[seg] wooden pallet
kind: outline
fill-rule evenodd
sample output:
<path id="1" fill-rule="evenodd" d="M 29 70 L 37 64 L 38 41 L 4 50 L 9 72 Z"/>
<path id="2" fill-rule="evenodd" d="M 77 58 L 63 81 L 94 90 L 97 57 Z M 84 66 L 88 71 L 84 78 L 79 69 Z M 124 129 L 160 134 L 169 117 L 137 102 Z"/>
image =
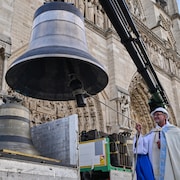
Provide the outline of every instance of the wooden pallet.
<path id="1" fill-rule="evenodd" d="M 60 165 L 61 161 L 59 160 L 54 159 L 41 156 L 28 154 L 16 151 L 6 149 L 2 149 L 1 151 L 0 149 L 0 158 L 3 157 L 8 158 L 21 160 L 28 161 L 36 162 L 40 163 L 51 164 L 56 165 Z"/>

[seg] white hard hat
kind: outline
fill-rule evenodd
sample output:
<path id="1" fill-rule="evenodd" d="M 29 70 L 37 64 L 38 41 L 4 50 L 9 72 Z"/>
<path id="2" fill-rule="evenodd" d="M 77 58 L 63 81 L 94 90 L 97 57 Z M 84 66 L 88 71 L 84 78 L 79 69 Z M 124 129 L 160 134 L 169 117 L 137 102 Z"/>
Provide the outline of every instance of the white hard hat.
<path id="1" fill-rule="evenodd" d="M 157 108 L 153 111 L 151 112 L 151 116 L 155 115 L 153 114 L 157 112 L 162 112 L 166 114 L 167 115 L 167 119 L 169 119 L 169 115 L 168 111 L 164 108 L 163 107 L 159 107 Z"/>

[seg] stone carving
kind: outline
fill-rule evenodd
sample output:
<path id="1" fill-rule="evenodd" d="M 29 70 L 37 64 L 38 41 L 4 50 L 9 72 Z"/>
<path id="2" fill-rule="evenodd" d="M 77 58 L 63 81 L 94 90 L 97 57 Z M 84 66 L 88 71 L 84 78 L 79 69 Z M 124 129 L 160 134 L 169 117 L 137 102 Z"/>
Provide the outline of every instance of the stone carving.
<path id="1" fill-rule="evenodd" d="M 156 0 L 156 4 L 157 3 L 164 9 L 167 5 L 167 1 L 163 0 Z"/>
<path id="2" fill-rule="evenodd" d="M 131 13 L 132 13 L 137 17 L 143 21 L 145 20 L 145 18 L 142 5 L 140 1 L 136 0 L 127 0 L 127 4 Z"/>
<path id="3" fill-rule="evenodd" d="M 85 4 L 84 0 L 79 0 L 79 2 L 78 7 L 83 16 L 85 15 Z"/>
<path id="4" fill-rule="evenodd" d="M 87 8 L 86 6 L 85 16 L 86 18 L 94 23 L 94 16 L 95 12 L 94 8 L 95 10 L 94 4 L 94 0 L 87 0 L 86 3 Z"/>
<path id="5" fill-rule="evenodd" d="M 87 106 L 83 108 L 80 108 L 76 107 L 76 102 L 74 101 L 57 101 L 59 102 L 47 101 L 26 97 L 16 92 L 12 91 L 12 89 L 8 90 L 9 95 L 17 97 L 18 99 L 22 99 L 22 104 L 30 110 L 30 120 L 31 124 L 30 125 L 32 126 L 44 123 L 53 120 L 60 118 L 70 116 L 68 115 L 76 114 L 78 115 L 79 123 L 79 131 L 85 130 L 88 131 L 95 128 L 102 131 L 105 131 L 104 126 L 104 124 L 101 111 L 101 106 L 99 102 L 95 102 L 95 100 L 91 98 L 87 98 Z M 100 129 L 96 128 L 99 127 Z"/>
<path id="6" fill-rule="evenodd" d="M 122 119 L 121 122 L 122 126 L 127 128 L 131 128 L 131 123 L 129 117 L 130 119 L 130 115 L 129 102 L 130 104 L 129 96 L 125 95 L 122 94 L 120 100 L 120 107 L 122 115 Z"/>
<path id="7" fill-rule="evenodd" d="M 111 111 L 111 121 L 109 125 L 110 127 L 110 132 L 113 133 L 113 132 L 118 133 L 123 130 L 126 129 L 130 130 L 132 125 L 131 126 L 130 110 L 129 105 L 130 107 L 130 98 L 128 94 L 118 89 L 118 94 L 116 98 L 114 98 L 111 104 L 112 110 L 114 111 Z"/>
<path id="8" fill-rule="evenodd" d="M 172 54 L 169 58 L 170 68 L 171 74 L 177 76 L 178 76 L 178 69 L 177 64 L 174 59 Z"/>
<path id="9" fill-rule="evenodd" d="M 178 61 L 176 61 L 174 56 L 172 52 L 171 51 L 167 51 L 164 47 L 160 47 L 160 45 L 156 44 L 150 39 L 145 35 L 142 35 L 143 39 L 146 44 L 145 44 L 147 48 L 147 52 L 149 56 L 152 63 L 164 71 L 172 75 L 174 75 L 178 77 L 180 77 L 178 71 L 179 73 Z"/>
<path id="10" fill-rule="evenodd" d="M 90 130 L 89 116 L 89 113 L 87 108 L 85 107 L 83 108 L 84 118 L 84 129 L 82 129 L 87 131 Z"/>
<path id="11" fill-rule="evenodd" d="M 101 5 L 98 5 L 97 8 L 97 26 L 101 27 L 102 29 L 104 26 L 104 15 L 103 10 Z"/>
<path id="12" fill-rule="evenodd" d="M 79 131 L 80 133 L 83 129 L 83 116 L 82 109 L 80 108 L 76 108 L 76 112 L 75 112 L 78 116 L 78 125 Z"/>
<path id="13" fill-rule="evenodd" d="M 131 100 L 131 117 L 134 121 L 132 121 L 132 128 L 134 127 L 135 129 L 135 121 L 140 123 L 143 125 L 143 132 L 141 133 L 146 133 L 147 131 L 153 127 L 153 122 L 148 112 L 149 112 L 149 108 L 146 102 L 148 102 L 148 99 L 150 95 L 147 87 L 144 83 L 144 82 L 140 74 L 137 74 L 133 79 L 129 89 Z M 147 122 L 147 119 L 151 120 L 152 121 Z"/>
<path id="14" fill-rule="evenodd" d="M 15 96 L 3 95 L 2 98 L 3 102 L 6 103 L 17 103 L 21 104 L 22 103 L 22 99 L 18 98 Z"/>
<path id="15" fill-rule="evenodd" d="M 166 20 L 163 16 L 163 15 L 160 14 L 159 17 L 158 25 L 160 25 L 166 32 L 167 30 L 166 37 L 164 32 L 163 36 L 167 38 L 165 39 L 166 43 L 167 44 L 169 43 L 171 48 L 173 47 L 174 49 L 175 41 L 175 40 L 171 31 L 171 27 L 172 25 L 170 21 Z M 167 46 L 169 45 L 167 45 L 165 45 Z"/>

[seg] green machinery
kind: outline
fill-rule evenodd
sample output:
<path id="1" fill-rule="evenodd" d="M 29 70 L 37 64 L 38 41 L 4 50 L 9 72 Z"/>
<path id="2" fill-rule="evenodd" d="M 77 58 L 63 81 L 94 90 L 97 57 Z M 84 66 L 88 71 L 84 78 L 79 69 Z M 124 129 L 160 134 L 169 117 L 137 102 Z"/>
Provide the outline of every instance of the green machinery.
<path id="1" fill-rule="evenodd" d="M 107 177 L 108 177 L 111 170 L 114 170 L 128 172 L 132 172 L 132 158 L 130 154 L 129 149 L 127 145 L 126 139 L 120 137 L 124 137 L 120 134 L 113 134 L 108 137 L 100 138 L 86 141 L 80 142 L 80 149 L 79 147 L 80 152 L 79 157 L 80 157 L 79 161 L 80 167 L 80 171 L 81 173 L 86 172 L 92 172 L 95 174 L 96 172 L 101 175 L 106 173 Z"/>

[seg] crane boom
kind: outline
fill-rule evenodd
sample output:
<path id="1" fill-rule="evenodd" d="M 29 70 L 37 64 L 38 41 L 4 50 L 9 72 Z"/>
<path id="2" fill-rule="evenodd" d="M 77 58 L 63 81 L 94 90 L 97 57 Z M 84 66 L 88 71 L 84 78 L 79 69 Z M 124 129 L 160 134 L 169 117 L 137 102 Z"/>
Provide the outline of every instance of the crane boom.
<path id="1" fill-rule="evenodd" d="M 107 15 L 114 27 L 116 31 L 120 37 L 122 44 L 124 45 L 135 64 L 137 68 L 137 71 L 141 74 L 147 85 L 152 96 L 149 102 L 150 109 L 151 111 L 158 106 L 160 106 L 169 105 L 168 100 L 163 88 L 150 61 L 145 48 L 144 44 L 134 23 L 125 1 L 126 0 L 99 0 L 99 1 Z"/>

